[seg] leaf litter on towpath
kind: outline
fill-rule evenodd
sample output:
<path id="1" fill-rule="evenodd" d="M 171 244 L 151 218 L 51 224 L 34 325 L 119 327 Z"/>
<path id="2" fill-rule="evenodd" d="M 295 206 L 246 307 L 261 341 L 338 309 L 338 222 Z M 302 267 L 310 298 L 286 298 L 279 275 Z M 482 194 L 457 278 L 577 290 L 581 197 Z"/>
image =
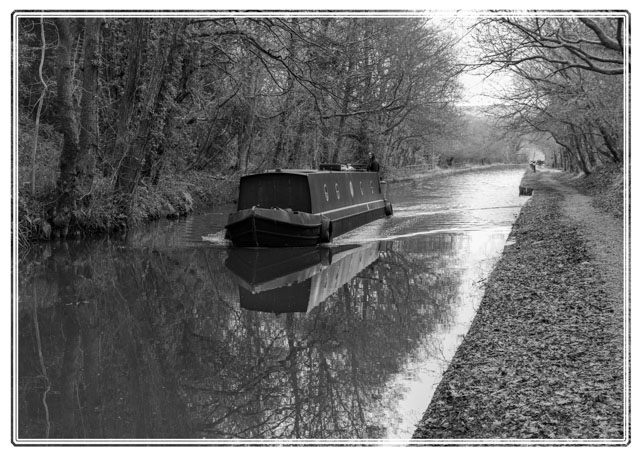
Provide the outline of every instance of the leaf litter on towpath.
<path id="1" fill-rule="evenodd" d="M 563 195 L 528 173 L 528 185 L 536 189 L 534 197 L 526 204 L 513 228 L 512 235 L 516 242 L 505 247 L 504 254 L 489 278 L 481 305 L 469 331 L 455 355 L 413 437 L 428 439 L 620 439 L 624 437 L 624 354 L 622 314 L 615 310 L 624 305 L 616 300 L 597 263 L 593 260 L 577 227 L 561 215 L 560 203 Z"/>

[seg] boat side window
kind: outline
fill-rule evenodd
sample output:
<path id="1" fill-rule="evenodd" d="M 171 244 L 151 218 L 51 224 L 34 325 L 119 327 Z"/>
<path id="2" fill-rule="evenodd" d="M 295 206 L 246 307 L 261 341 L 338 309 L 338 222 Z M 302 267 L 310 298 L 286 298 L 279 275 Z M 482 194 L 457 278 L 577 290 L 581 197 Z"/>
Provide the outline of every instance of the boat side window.
<path id="1" fill-rule="evenodd" d="M 337 199 L 339 200 L 340 198 L 340 194 L 339 187 L 338 183 L 335 183 L 335 187 Z"/>
<path id="2" fill-rule="evenodd" d="M 353 185 L 351 181 L 349 181 L 350 192 L 352 199 L 354 196 L 354 192 Z"/>
<path id="3" fill-rule="evenodd" d="M 364 196 L 363 185 L 362 186 L 362 181 L 359 182 L 359 183 L 361 195 Z"/>
<path id="4" fill-rule="evenodd" d="M 324 184 L 324 190 L 325 198 L 328 203 L 329 200 L 329 195 L 328 188 L 326 184 Z"/>
<path id="5" fill-rule="evenodd" d="M 371 193 L 374 194 L 374 189 L 372 180 L 370 180 L 370 183 Z"/>

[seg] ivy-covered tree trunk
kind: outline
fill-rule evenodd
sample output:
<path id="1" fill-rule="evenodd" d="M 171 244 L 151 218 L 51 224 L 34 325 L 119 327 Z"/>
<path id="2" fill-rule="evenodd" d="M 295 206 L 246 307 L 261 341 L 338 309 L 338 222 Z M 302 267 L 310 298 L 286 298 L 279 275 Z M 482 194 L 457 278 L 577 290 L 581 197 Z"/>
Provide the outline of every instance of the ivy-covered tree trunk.
<path id="1" fill-rule="evenodd" d="M 98 150 L 98 127 L 97 96 L 99 61 L 97 53 L 102 19 L 96 18 L 85 18 L 84 46 L 83 81 L 83 90 L 81 104 L 81 116 L 79 145 L 81 156 L 78 169 L 79 181 L 87 187 L 91 187 L 96 154 Z"/>
<path id="2" fill-rule="evenodd" d="M 142 51 L 145 44 L 145 36 L 148 23 L 147 19 L 134 18 L 130 20 L 127 30 L 128 43 L 127 48 L 128 57 L 127 61 L 126 80 L 123 95 L 119 98 L 115 129 L 115 137 L 111 146 L 111 156 L 115 159 L 116 163 L 120 163 L 123 159 L 126 153 L 127 146 L 130 140 L 129 126 L 135 105 L 136 94 L 138 87 L 138 80 L 140 63 Z"/>
<path id="3" fill-rule="evenodd" d="M 151 178 L 152 185 L 157 185 L 164 155 L 173 132 L 174 124 L 174 119 L 176 115 L 176 104 L 182 95 L 175 95 L 177 81 L 173 74 L 181 63 L 180 51 L 183 46 L 183 37 L 187 23 L 184 19 L 173 23 L 173 31 L 171 37 L 171 43 L 168 49 L 163 73 L 151 117 L 156 125 L 155 129 L 151 129 L 147 134 L 153 136 L 152 130 L 156 130 L 155 137 L 145 143 L 144 158 L 141 173 L 141 178 Z"/>
<path id="4" fill-rule="evenodd" d="M 174 66 L 172 61 L 180 44 L 178 38 L 184 30 L 184 21 L 174 28 L 170 45 L 167 39 L 162 33 L 156 44 L 156 51 L 154 55 L 153 63 L 146 86 L 146 90 L 141 105 L 140 121 L 134 137 L 126 151 L 118 170 L 116 185 L 116 190 L 120 198 L 120 203 L 127 202 L 139 183 L 145 158 L 152 144 L 158 138 L 152 138 L 154 129 L 161 118 L 158 114 L 161 110 L 160 104 L 166 101 L 163 93 L 167 90 L 166 83 Z M 128 210 L 128 206 L 124 205 L 123 209 Z"/>
<path id="5" fill-rule="evenodd" d="M 71 30 L 70 26 L 72 19 L 56 19 L 59 37 L 57 52 L 57 93 L 59 116 L 59 128 L 63 138 L 63 143 L 59 161 L 60 174 L 57 183 L 57 202 L 52 215 L 52 224 L 55 234 L 66 236 L 68 231 L 72 213 L 76 202 L 77 176 L 77 169 L 79 157 L 78 129 L 76 122 L 73 104 L 73 89 L 72 58 L 73 54 Z"/>

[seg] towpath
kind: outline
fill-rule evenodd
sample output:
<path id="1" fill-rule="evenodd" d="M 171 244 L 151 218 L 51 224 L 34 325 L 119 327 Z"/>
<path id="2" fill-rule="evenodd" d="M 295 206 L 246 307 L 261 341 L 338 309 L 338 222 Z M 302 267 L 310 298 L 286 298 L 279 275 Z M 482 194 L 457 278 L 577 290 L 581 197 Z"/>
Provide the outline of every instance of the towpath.
<path id="1" fill-rule="evenodd" d="M 442 440 L 497 439 L 522 440 L 603 440 L 607 443 L 626 443 L 628 439 L 628 423 L 624 393 L 625 377 L 625 325 L 628 321 L 624 311 L 624 233 L 622 220 L 601 212 L 593 206 L 591 197 L 578 191 L 575 179 L 571 175 L 543 168 L 536 173 L 527 173 L 523 182 L 534 189 L 534 195 L 524 207 L 512 231 L 511 241 L 487 282 L 485 294 L 473 324 L 453 359 L 415 433 L 413 438 Z"/>

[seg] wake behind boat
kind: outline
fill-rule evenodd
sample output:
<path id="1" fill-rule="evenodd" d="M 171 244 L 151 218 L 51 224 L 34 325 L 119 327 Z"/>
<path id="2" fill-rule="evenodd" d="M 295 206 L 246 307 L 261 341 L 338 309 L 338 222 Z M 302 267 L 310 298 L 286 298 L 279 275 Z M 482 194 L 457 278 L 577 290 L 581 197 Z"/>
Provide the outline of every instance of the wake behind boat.
<path id="1" fill-rule="evenodd" d="M 317 170 L 277 169 L 241 177 L 237 212 L 230 214 L 226 226 L 226 235 L 235 246 L 254 247 L 313 246 L 317 244 L 330 242 L 332 238 L 375 220 L 393 214 L 392 205 L 384 198 L 378 173 L 344 169 L 340 164 L 324 164 Z"/>

